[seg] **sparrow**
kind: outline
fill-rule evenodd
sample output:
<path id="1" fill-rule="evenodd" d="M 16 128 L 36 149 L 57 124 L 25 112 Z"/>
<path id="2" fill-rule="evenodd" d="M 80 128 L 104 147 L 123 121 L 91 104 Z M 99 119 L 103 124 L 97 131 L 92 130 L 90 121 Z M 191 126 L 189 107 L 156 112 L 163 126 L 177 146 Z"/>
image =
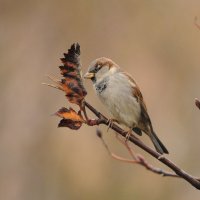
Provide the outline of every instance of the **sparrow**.
<path id="1" fill-rule="evenodd" d="M 136 133 L 141 136 L 143 132 L 147 134 L 150 138 L 154 145 L 157 152 L 161 154 L 165 153 L 168 154 L 168 150 L 167 149 L 160 140 L 155 133 L 149 116 L 147 110 L 142 94 L 138 86 L 132 77 L 127 73 L 121 70 L 119 66 L 109 58 L 102 57 L 93 61 L 90 65 L 87 72 L 84 76 L 85 79 L 91 79 L 93 83 L 94 89 L 101 102 L 105 105 L 109 112 L 113 115 L 114 119 L 113 120 L 119 123 L 124 125 L 129 128 L 129 134 L 132 134 L 132 130 Z"/>

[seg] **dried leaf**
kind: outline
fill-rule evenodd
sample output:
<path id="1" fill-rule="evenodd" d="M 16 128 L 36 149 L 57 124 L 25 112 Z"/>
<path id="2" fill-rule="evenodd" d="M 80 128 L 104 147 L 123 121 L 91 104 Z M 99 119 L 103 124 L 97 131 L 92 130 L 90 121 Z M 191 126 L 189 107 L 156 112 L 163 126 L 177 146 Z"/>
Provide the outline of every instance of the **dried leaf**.
<path id="1" fill-rule="evenodd" d="M 80 122 L 75 122 L 71 120 L 65 119 L 63 119 L 59 122 L 58 127 L 67 127 L 73 130 L 78 130 L 82 125 L 82 123 Z"/>
<path id="2" fill-rule="evenodd" d="M 80 129 L 79 128 L 83 125 L 81 124 L 85 122 L 80 113 L 79 111 L 78 113 L 71 108 L 68 109 L 63 107 L 63 109 L 62 107 L 59 111 L 58 110 L 55 114 L 60 117 L 63 118 L 58 125 L 58 127 L 67 127 L 74 130 Z"/>
<path id="3" fill-rule="evenodd" d="M 68 49 L 68 53 L 64 53 L 64 58 L 61 58 L 63 65 L 59 66 L 63 78 L 60 80 L 52 76 L 48 76 L 52 81 L 56 83 L 56 85 L 43 83 L 47 85 L 58 89 L 64 91 L 69 102 L 72 103 L 79 105 L 81 110 L 84 112 L 83 105 L 84 98 L 87 94 L 87 93 L 83 85 L 81 74 L 80 53 L 80 46 L 78 43 L 76 44 L 71 45 L 70 49 Z M 68 127 L 76 130 L 80 128 L 83 122 L 84 123 L 85 122 L 81 115 L 81 112 L 77 113 L 71 108 L 69 109 L 65 108 L 61 108 L 57 113 L 56 111 L 56 115 L 62 118 L 63 118 L 60 122 L 58 126 L 61 127 Z"/>
<path id="4" fill-rule="evenodd" d="M 70 49 L 69 49 L 67 54 L 64 53 L 64 58 L 60 58 L 63 64 L 64 65 L 59 67 L 64 78 L 61 82 L 61 85 L 66 94 L 67 99 L 72 103 L 74 103 L 78 105 L 81 105 L 82 102 L 87 93 L 83 85 L 81 75 L 81 70 L 80 57 L 79 59 L 80 53 L 80 46 L 77 42 L 77 44 L 73 44 Z"/>
<path id="5" fill-rule="evenodd" d="M 64 107 L 62 107 L 58 112 L 57 110 L 56 115 L 62 118 L 71 120 L 76 121 L 84 122 L 84 120 L 81 115 L 71 108 L 68 109 Z"/>
<path id="6" fill-rule="evenodd" d="M 47 76 L 52 80 L 58 85 L 46 84 L 46 85 L 59 89 L 65 92 L 67 98 L 70 103 L 78 104 L 81 108 L 85 95 L 86 97 L 87 93 L 83 85 L 81 74 L 80 54 L 80 46 L 77 42 L 77 44 L 73 44 L 69 50 L 68 48 L 68 53 L 64 53 L 64 58 L 60 58 L 63 64 L 62 66 L 59 66 L 61 73 L 62 74 L 64 78 L 61 80 L 59 80 L 51 76 Z"/>

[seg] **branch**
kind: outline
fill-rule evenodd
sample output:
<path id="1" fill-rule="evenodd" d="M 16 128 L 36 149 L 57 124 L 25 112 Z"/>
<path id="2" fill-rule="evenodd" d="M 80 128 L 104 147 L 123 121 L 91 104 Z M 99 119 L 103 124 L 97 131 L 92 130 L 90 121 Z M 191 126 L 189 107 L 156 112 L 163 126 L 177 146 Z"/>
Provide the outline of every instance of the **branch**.
<path id="1" fill-rule="evenodd" d="M 165 172 L 157 168 L 153 168 L 143 160 L 143 166 L 144 166 L 148 169 L 156 173 L 161 174 L 164 176 L 170 176 L 183 178 L 184 179 L 196 188 L 200 190 L 200 179 L 193 176 L 189 174 L 184 171 L 171 161 L 163 156 L 160 155 L 160 154 L 144 144 L 143 142 L 136 137 L 132 135 L 129 137 L 129 141 L 133 143 L 138 146 L 146 152 L 161 162 L 167 166 L 175 172 L 175 174 L 171 174 L 171 173 Z M 85 106 L 93 113 L 98 117 L 98 120 L 96 120 L 96 124 L 94 123 L 90 124 L 90 122 L 89 121 L 88 125 L 98 125 L 103 124 L 108 126 L 109 124 L 109 120 L 102 114 L 98 111 L 92 106 L 87 102 L 85 100 Z M 126 132 L 118 126 L 115 124 L 113 124 L 110 128 L 112 129 L 121 135 L 121 136 L 126 137 L 127 132 Z M 141 161 L 142 163 L 142 158 Z"/>

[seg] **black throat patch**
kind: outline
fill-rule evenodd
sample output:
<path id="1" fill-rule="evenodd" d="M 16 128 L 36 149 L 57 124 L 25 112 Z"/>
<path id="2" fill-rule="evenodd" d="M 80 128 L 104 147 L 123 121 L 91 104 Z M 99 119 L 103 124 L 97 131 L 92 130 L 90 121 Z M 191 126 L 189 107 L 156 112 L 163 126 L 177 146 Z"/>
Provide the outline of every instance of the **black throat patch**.
<path id="1" fill-rule="evenodd" d="M 102 93 L 107 87 L 108 82 L 106 81 L 108 80 L 104 80 L 99 83 L 95 85 L 96 90 L 98 93 Z"/>

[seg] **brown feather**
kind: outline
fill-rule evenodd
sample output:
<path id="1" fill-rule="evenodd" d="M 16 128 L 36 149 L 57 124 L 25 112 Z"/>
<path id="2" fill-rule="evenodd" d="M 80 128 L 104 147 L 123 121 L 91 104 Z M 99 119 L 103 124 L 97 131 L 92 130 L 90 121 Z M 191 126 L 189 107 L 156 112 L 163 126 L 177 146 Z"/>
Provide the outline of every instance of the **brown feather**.
<path id="1" fill-rule="evenodd" d="M 134 128 L 136 129 L 133 129 L 137 134 L 142 135 L 139 129 L 144 132 L 149 136 L 153 143 L 157 151 L 162 154 L 164 153 L 168 153 L 168 151 L 161 141 L 159 139 L 155 133 L 153 129 L 151 121 L 147 111 L 147 108 L 143 99 L 142 93 L 141 92 L 138 86 L 131 76 L 128 74 L 124 72 L 122 72 L 123 74 L 127 76 L 129 80 L 132 87 L 132 93 L 133 95 L 137 100 L 140 105 L 141 111 L 141 113 L 139 121 L 137 127 Z"/>
<path id="2" fill-rule="evenodd" d="M 141 112 L 140 119 L 138 123 L 138 128 L 139 128 L 143 131 L 148 135 L 152 133 L 150 132 L 153 131 L 153 130 L 149 115 L 148 114 L 146 105 L 143 99 L 143 96 L 138 86 L 134 80 L 131 76 L 131 75 L 125 72 L 122 72 L 123 74 L 127 76 L 132 86 L 132 93 L 135 98 L 136 98 L 139 103 L 141 108 Z"/>
<path id="3" fill-rule="evenodd" d="M 96 63 L 96 65 L 98 65 L 102 67 L 104 66 L 108 66 L 110 68 L 108 69 L 113 68 L 111 67 L 118 65 L 115 63 L 110 59 L 106 58 L 106 59 L 103 57 L 99 59 Z"/>

